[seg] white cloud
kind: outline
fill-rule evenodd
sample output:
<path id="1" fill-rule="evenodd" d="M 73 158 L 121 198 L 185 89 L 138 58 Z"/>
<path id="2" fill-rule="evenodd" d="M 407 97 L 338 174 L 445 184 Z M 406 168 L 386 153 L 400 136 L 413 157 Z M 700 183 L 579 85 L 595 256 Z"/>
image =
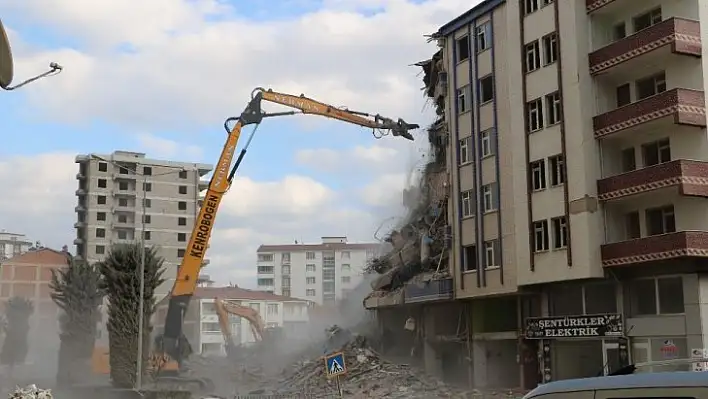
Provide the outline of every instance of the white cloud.
<path id="1" fill-rule="evenodd" d="M 136 136 L 140 150 L 147 152 L 154 158 L 171 159 L 181 159 L 195 161 L 201 159 L 203 152 L 202 148 L 197 146 L 180 143 L 172 140 L 156 136 L 152 134 L 145 133 Z"/>
<path id="2" fill-rule="evenodd" d="M 370 206 L 381 207 L 388 207 L 397 206 L 402 207 L 403 197 L 403 189 L 409 187 L 409 182 L 405 173 L 395 173 L 393 174 L 384 174 L 378 177 L 364 188 L 361 193 L 361 200 L 366 204 Z"/>
<path id="3" fill-rule="evenodd" d="M 96 2 L 84 0 L 0 0 L 0 11 L 15 12 L 77 38 L 87 46 L 81 51 L 67 49 L 43 50 L 17 47 L 18 71 L 34 70 L 52 60 L 60 61 L 66 68 L 60 77 L 40 82 L 24 89 L 35 107 L 55 118 L 76 122 L 88 116 L 144 129 L 188 127 L 192 124 L 211 123 L 241 110 L 254 87 L 265 86 L 295 94 L 303 93 L 336 106 L 346 105 L 353 109 L 419 121 L 424 103 L 418 69 L 409 65 L 429 57 L 436 48 L 422 36 L 433 32 L 443 23 L 475 4 L 461 0 L 433 0 L 417 4 L 401 0 L 379 1 L 326 1 L 325 6 L 335 7 L 307 14 L 298 18 L 256 22 L 235 17 L 236 11 L 215 0 L 157 0 L 139 8 L 116 0 Z M 354 11 L 383 7 L 384 11 L 367 17 Z M 131 50 L 118 52 L 117 48 Z"/>

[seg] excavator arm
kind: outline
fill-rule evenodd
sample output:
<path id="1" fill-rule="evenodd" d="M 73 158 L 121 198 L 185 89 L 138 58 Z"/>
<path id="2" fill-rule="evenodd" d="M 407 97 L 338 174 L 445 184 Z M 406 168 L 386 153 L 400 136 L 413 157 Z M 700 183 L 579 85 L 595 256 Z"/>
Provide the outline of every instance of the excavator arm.
<path id="1" fill-rule="evenodd" d="M 381 138 L 388 134 L 414 140 L 409 130 L 418 129 L 418 125 L 406 123 L 403 119 L 394 119 L 336 107 L 308 98 L 303 95 L 297 96 L 275 92 L 269 89 L 258 88 L 253 91 L 250 102 L 239 117 L 228 118 L 224 124 L 227 134 L 226 141 L 217 163 L 192 231 L 185 255 L 178 270 L 171 293 L 165 323 L 164 335 L 160 341 L 160 350 L 181 363 L 186 352 L 181 347 L 185 341 L 183 334 L 183 319 L 196 288 L 200 270 L 203 265 L 219 207 L 223 197 L 230 187 L 236 172 L 248 149 L 258 126 L 264 118 L 300 114 L 317 115 L 373 129 L 374 138 Z M 243 127 L 254 124 L 255 127 L 234 163 L 234 158 Z M 293 108 L 292 112 L 265 113 L 262 109 L 263 100 Z"/>
<path id="2" fill-rule="evenodd" d="M 252 308 L 215 298 L 214 302 L 222 334 L 225 342 L 227 355 L 231 356 L 234 354 L 235 346 L 232 337 L 232 333 L 228 315 L 231 314 L 241 317 L 249 321 L 250 327 L 254 337 L 257 341 L 262 341 L 264 336 L 265 325 L 258 311 Z"/>

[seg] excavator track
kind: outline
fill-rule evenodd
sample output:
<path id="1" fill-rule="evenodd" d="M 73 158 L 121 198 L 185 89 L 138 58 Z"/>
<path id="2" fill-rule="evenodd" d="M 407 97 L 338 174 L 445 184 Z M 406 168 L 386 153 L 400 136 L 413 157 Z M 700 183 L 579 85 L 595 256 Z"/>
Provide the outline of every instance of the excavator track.
<path id="1" fill-rule="evenodd" d="M 179 394 L 185 392 L 198 395 L 205 395 L 212 394 L 215 390 L 215 385 L 212 380 L 205 378 L 200 378 L 177 376 L 161 376 L 154 380 L 151 385 L 147 387 L 142 391 L 147 394 L 154 393 L 164 394 L 169 392 L 175 394 L 175 397 L 179 397 Z"/>

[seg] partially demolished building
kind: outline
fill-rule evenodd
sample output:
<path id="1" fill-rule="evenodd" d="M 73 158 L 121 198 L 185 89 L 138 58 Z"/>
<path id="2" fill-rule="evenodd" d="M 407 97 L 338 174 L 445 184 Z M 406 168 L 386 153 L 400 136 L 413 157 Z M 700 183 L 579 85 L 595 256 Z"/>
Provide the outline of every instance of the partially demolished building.
<path id="1" fill-rule="evenodd" d="M 477 387 L 534 387 L 538 382 L 603 374 L 627 364 L 702 353 L 708 342 L 704 320 L 708 307 L 701 298 L 708 288 L 707 203 L 706 107 L 700 23 L 708 20 L 701 0 L 657 0 L 648 4 L 626 0 L 485 0 L 438 30 L 433 36 L 439 47 L 431 59 L 418 65 L 425 71 L 426 94 L 435 105 L 439 118 L 429 129 L 432 156 L 418 191 L 408 196 L 410 216 L 406 224 L 389 236 L 395 250 L 371 266 L 382 274 L 364 305 L 376 311 L 388 351 L 420 361 L 429 372 Z"/>

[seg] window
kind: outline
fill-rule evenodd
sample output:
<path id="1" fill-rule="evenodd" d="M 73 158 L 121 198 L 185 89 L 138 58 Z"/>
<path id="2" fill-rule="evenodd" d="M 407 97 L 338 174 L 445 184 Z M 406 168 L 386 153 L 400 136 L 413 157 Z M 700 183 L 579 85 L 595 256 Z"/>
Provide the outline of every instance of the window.
<path id="1" fill-rule="evenodd" d="M 549 248 L 548 223 L 545 219 L 541 221 L 537 221 L 533 223 L 533 230 L 534 234 L 533 238 L 534 244 L 534 251 L 537 252 L 547 251 Z"/>
<path id="2" fill-rule="evenodd" d="M 118 238 L 119 239 L 123 240 L 127 239 L 127 232 L 124 230 L 120 230 L 117 232 Z"/>
<path id="3" fill-rule="evenodd" d="M 684 312 L 684 298 L 682 277 L 678 276 L 664 277 L 644 279 L 638 279 L 630 282 L 629 286 L 631 310 L 633 315 L 679 314 Z"/>
<path id="4" fill-rule="evenodd" d="M 149 231 L 144 231 L 143 234 L 144 239 L 147 240 L 151 240 L 151 232 Z"/>
<path id="5" fill-rule="evenodd" d="M 542 190 L 546 188 L 546 179 L 545 160 L 538 160 L 531 163 L 530 167 L 531 177 L 532 186 L 533 190 Z"/>
<path id="6" fill-rule="evenodd" d="M 187 208 L 187 202 L 185 201 L 179 201 L 178 204 L 178 210 L 186 210 Z"/>
<path id="7" fill-rule="evenodd" d="M 539 0 L 525 0 L 524 3 L 524 13 L 527 14 L 533 13 L 539 9 Z"/>
<path id="8" fill-rule="evenodd" d="M 179 194 L 187 194 L 187 186 L 179 186 L 178 190 Z"/>
<path id="9" fill-rule="evenodd" d="M 323 280 L 329 281 L 333 281 L 335 278 L 335 269 L 323 268 L 322 275 Z"/>
<path id="10" fill-rule="evenodd" d="M 476 34 L 476 51 L 479 52 L 483 51 L 489 48 L 491 48 L 492 44 L 491 24 L 488 22 L 477 27 L 475 32 Z"/>
<path id="11" fill-rule="evenodd" d="M 148 176 L 152 175 L 152 168 L 150 167 L 143 167 L 143 175 Z"/>
<path id="12" fill-rule="evenodd" d="M 267 304 L 266 311 L 267 311 L 267 315 L 278 315 L 279 311 L 278 306 L 277 304 Z"/>
<path id="13" fill-rule="evenodd" d="M 187 222 L 185 217 L 179 217 L 178 220 L 178 225 L 181 226 L 186 226 Z"/>
<path id="14" fill-rule="evenodd" d="M 282 291 L 282 296 L 289 297 L 291 296 L 291 291 L 292 290 L 283 288 Z"/>
<path id="15" fill-rule="evenodd" d="M 177 257 L 179 258 L 183 258 L 185 254 L 185 249 L 177 249 Z"/>
<path id="16" fill-rule="evenodd" d="M 351 282 L 351 277 L 349 276 L 343 276 L 342 278 L 341 276 L 341 281 L 343 284 L 347 284 Z"/>
<path id="17" fill-rule="evenodd" d="M 459 140 L 459 151 L 460 163 L 461 165 L 466 164 L 472 161 L 472 156 L 471 143 L 472 137 L 469 137 Z"/>
<path id="18" fill-rule="evenodd" d="M 659 93 L 666 91 L 666 84 L 665 73 L 661 71 L 661 73 L 637 80 L 636 85 L 637 100 L 641 100 Z"/>
<path id="19" fill-rule="evenodd" d="M 351 255 L 350 251 L 342 251 L 341 256 L 342 259 L 350 259 L 351 257 Z"/>
<path id="20" fill-rule="evenodd" d="M 127 207 L 128 205 L 128 200 L 125 198 L 119 198 L 118 201 L 118 206 L 121 207 Z"/>
<path id="21" fill-rule="evenodd" d="M 671 151 L 669 138 L 642 145 L 642 150 L 644 167 L 656 165 L 671 161 Z"/>
<path id="22" fill-rule="evenodd" d="M 620 40 L 626 37 L 627 35 L 626 26 L 625 22 L 621 22 L 619 23 L 613 27 L 613 40 L 615 41 Z"/>
<path id="23" fill-rule="evenodd" d="M 177 233 L 177 241 L 180 242 L 185 242 L 186 240 L 186 233 Z"/>
<path id="24" fill-rule="evenodd" d="M 496 192 L 496 183 L 493 183 L 482 186 L 482 190 L 483 198 L 484 212 L 490 212 L 495 211 L 498 207 L 498 200 Z"/>
<path id="25" fill-rule="evenodd" d="M 490 129 L 480 133 L 481 139 L 481 145 L 482 157 L 486 157 L 494 155 L 495 150 L 492 143 L 495 133 L 494 129 Z"/>
<path id="26" fill-rule="evenodd" d="M 106 216 L 107 216 L 105 212 L 97 212 L 96 216 L 96 220 L 99 221 L 106 221 Z"/>
<path id="27" fill-rule="evenodd" d="M 473 196 L 474 194 L 472 190 L 461 192 L 462 214 L 463 217 L 469 217 L 474 215 L 475 209 Z"/>
<path id="28" fill-rule="evenodd" d="M 316 296 L 316 291 L 313 289 L 307 289 L 306 292 L 306 296 L 308 297 L 312 297 Z"/>
<path id="29" fill-rule="evenodd" d="M 291 260 L 291 254 L 289 253 L 282 253 L 281 256 L 281 263 L 285 264 L 289 264 Z"/>
<path id="30" fill-rule="evenodd" d="M 466 86 L 464 87 L 456 90 L 457 101 L 458 109 L 458 113 L 462 113 L 467 111 L 469 109 L 469 105 L 470 105 L 467 100 L 467 93 L 469 92 L 469 88 L 470 87 Z"/>
<path id="31" fill-rule="evenodd" d="M 461 62 L 465 60 L 469 59 L 470 54 L 469 53 L 469 37 L 466 36 L 456 40 L 456 45 L 457 57 L 456 62 Z"/>
<path id="32" fill-rule="evenodd" d="M 150 208 L 151 206 L 151 199 L 147 198 L 146 197 L 143 201 L 143 204 L 145 208 Z"/>
<path id="33" fill-rule="evenodd" d="M 561 110 L 562 105 L 560 96 L 560 92 L 555 92 L 546 96 L 547 123 L 550 126 L 561 122 L 562 108 Z"/>
<path id="34" fill-rule="evenodd" d="M 657 8 L 647 12 L 639 15 L 633 18 L 634 31 L 637 32 L 657 24 L 662 21 L 662 12 L 661 8 Z"/>
<path id="35" fill-rule="evenodd" d="M 492 268 L 500 266 L 500 262 L 499 257 L 500 253 L 499 248 L 499 240 L 491 240 L 484 243 L 484 260 L 486 268 Z"/>
<path id="36" fill-rule="evenodd" d="M 109 165 L 105 162 L 99 162 L 98 165 L 98 170 L 101 172 L 107 172 L 108 168 L 106 167 Z"/>
<path id="37" fill-rule="evenodd" d="M 674 209 L 673 205 L 669 206 L 646 210 L 646 216 L 647 234 L 650 236 L 676 232 Z"/>
<path id="38" fill-rule="evenodd" d="M 291 267 L 288 265 L 283 265 L 285 266 L 281 266 L 281 274 L 284 275 L 289 275 L 291 272 Z M 288 282 L 289 284 L 289 279 Z"/>
<path id="39" fill-rule="evenodd" d="M 621 85 L 616 88 L 616 100 L 618 108 L 627 105 L 631 103 L 631 95 L 630 86 L 627 82 L 626 84 Z"/>
<path id="40" fill-rule="evenodd" d="M 128 175 L 132 170 L 133 169 L 128 169 L 126 166 L 118 165 L 119 170 L 119 174 L 126 175 Z"/>
<path id="41" fill-rule="evenodd" d="M 640 223 L 639 213 L 635 211 L 636 212 L 630 212 L 625 215 L 625 236 L 628 240 L 632 239 L 636 239 L 641 237 Z"/>
<path id="42" fill-rule="evenodd" d="M 258 254 L 258 261 L 263 262 L 272 262 L 274 259 L 274 255 L 272 254 Z"/>
<path id="43" fill-rule="evenodd" d="M 568 230 L 566 218 L 564 217 L 558 217 L 551 220 L 552 224 L 553 236 L 553 249 L 559 249 L 566 248 L 568 239 Z"/>
<path id="44" fill-rule="evenodd" d="M 312 260 L 316 259 L 316 255 L 315 252 L 306 252 L 306 259 L 308 260 Z"/>
<path id="45" fill-rule="evenodd" d="M 307 277 L 306 280 L 306 284 L 311 285 L 316 284 L 316 277 Z"/>
<path id="46" fill-rule="evenodd" d="M 95 234 L 97 238 L 105 238 L 106 236 L 106 230 L 103 228 L 98 228 L 95 230 Z"/>
<path id="47" fill-rule="evenodd" d="M 632 171 L 636 169 L 636 163 L 635 148 L 633 147 L 624 149 L 621 153 L 622 163 L 622 172 L 628 172 Z"/>
<path id="48" fill-rule="evenodd" d="M 492 101 L 494 97 L 494 80 L 493 75 L 489 75 L 480 79 L 479 81 L 480 99 L 480 103 L 483 104 L 487 102 Z"/>
<path id="49" fill-rule="evenodd" d="M 127 182 L 120 182 L 119 185 L 119 190 L 123 191 L 127 191 L 129 188 L 129 186 Z"/>
<path id="50" fill-rule="evenodd" d="M 185 171 L 183 170 L 178 173 L 179 178 L 183 179 L 187 179 L 188 175 L 187 171 Z"/>
<path id="51" fill-rule="evenodd" d="M 97 197 L 97 204 L 101 205 L 105 205 L 107 202 L 107 197 L 101 195 Z"/>
<path id="52" fill-rule="evenodd" d="M 257 281 L 258 286 L 273 286 L 274 284 L 274 279 L 272 278 L 258 278 Z M 255 305 L 259 305 L 258 308 L 253 308 L 260 311 L 260 305 L 258 304 Z"/>
<path id="53" fill-rule="evenodd" d="M 472 246 L 467 246 L 463 248 L 464 254 L 463 271 L 472 271 L 477 269 L 477 251 L 475 245 L 470 245 Z"/>
<path id="54" fill-rule="evenodd" d="M 543 43 L 544 57 L 544 66 L 549 65 L 557 61 L 559 53 L 557 33 L 554 32 L 543 37 L 542 39 Z"/>
<path id="55" fill-rule="evenodd" d="M 282 273 L 284 274 L 282 278 L 282 287 L 289 287 L 291 286 L 290 271 L 290 266 L 283 266 L 282 269 Z"/>
<path id="56" fill-rule="evenodd" d="M 153 191 L 152 190 L 152 184 L 148 182 L 144 182 L 143 185 L 143 190 L 147 192 Z"/>
<path id="57" fill-rule="evenodd" d="M 97 184 L 99 188 L 106 188 L 107 186 L 107 180 L 105 179 L 98 179 L 98 180 Z"/>
<path id="58" fill-rule="evenodd" d="M 143 215 L 143 222 L 146 224 L 150 224 L 151 222 L 151 215 Z"/>
<path id="59" fill-rule="evenodd" d="M 105 246 L 101 245 L 97 245 L 95 248 L 95 250 L 96 254 L 100 255 L 105 254 Z"/>
<path id="60" fill-rule="evenodd" d="M 544 6 L 549 5 L 553 3 L 555 1 L 553 0 L 542 0 L 543 7 Z"/>
<path id="61" fill-rule="evenodd" d="M 540 46 L 538 40 L 532 42 L 525 45 L 525 53 L 526 57 L 525 62 L 525 66 L 526 72 L 530 72 L 534 71 L 539 68 L 540 68 L 541 60 Z"/>
<path id="62" fill-rule="evenodd" d="M 351 270 L 351 265 L 349 264 L 342 264 L 341 267 L 341 271 L 344 272 L 350 272 Z"/>
<path id="63" fill-rule="evenodd" d="M 542 129 L 544 125 L 543 120 L 543 106 L 542 99 L 538 98 L 527 103 L 527 107 L 528 129 L 529 132 L 534 132 Z"/>
<path id="64" fill-rule="evenodd" d="M 562 155 L 558 155 L 549 158 L 550 173 L 551 181 L 551 186 L 555 187 L 560 185 L 565 182 L 565 175 L 564 160 Z"/>
<path id="65" fill-rule="evenodd" d="M 306 272 L 316 272 L 316 265 L 312 264 L 307 264 L 306 267 Z"/>

